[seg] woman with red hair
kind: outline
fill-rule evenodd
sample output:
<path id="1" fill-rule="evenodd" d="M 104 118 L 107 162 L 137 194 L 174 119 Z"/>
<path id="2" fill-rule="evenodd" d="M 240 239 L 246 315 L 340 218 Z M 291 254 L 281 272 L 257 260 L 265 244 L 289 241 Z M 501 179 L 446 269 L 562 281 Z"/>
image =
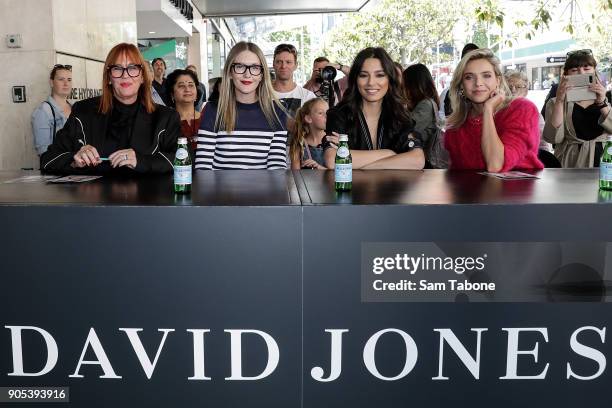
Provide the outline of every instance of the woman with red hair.
<path id="1" fill-rule="evenodd" d="M 102 81 L 102 95 L 75 103 L 71 114 L 63 129 L 58 132 L 54 142 L 41 157 L 41 170 L 47 172 L 80 174 L 133 173 L 167 173 L 173 170 L 172 164 L 178 136 L 180 135 L 180 123 L 178 115 L 174 110 L 154 104 L 152 100 L 149 74 L 142 56 L 135 45 L 123 43 L 117 45 L 109 52 L 104 65 Z"/>

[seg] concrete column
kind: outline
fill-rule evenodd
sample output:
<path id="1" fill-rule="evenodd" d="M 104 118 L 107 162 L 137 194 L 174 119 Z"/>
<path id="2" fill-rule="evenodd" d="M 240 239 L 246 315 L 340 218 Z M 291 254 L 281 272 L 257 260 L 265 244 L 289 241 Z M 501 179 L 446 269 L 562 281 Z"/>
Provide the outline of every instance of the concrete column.
<path id="1" fill-rule="evenodd" d="M 0 0 L 0 50 L 0 63 L 4 68 L 0 73 L 0 170 L 11 170 L 26 167 L 38 168 L 39 159 L 33 148 L 33 139 L 31 129 L 31 114 L 38 104 L 47 98 L 50 92 L 49 73 L 55 63 L 69 64 L 73 66 L 73 95 L 72 102 L 92 96 L 101 86 L 103 61 L 111 47 L 120 42 L 136 43 L 136 0 L 16 0 Z M 12 103 L 11 88 L 17 85 L 25 85 L 27 99 L 25 103 Z M 4 40 L 7 34 L 21 34 L 22 48 L 8 48 Z"/>

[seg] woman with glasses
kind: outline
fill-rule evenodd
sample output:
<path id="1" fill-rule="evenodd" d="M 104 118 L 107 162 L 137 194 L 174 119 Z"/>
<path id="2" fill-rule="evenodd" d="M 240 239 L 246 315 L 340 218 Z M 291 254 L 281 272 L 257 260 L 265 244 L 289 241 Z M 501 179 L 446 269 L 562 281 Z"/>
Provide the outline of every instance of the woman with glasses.
<path id="1" fill-rule="evenodd" d="M 51 95 L 34 110 L 31 121 L 34 140 L 34 146 L 39 156 L 42 155 L 55 138 L 57 132 L 63 128 L 71 112 L 72 107 L 67 100 L 72 90 L 72 66 L 68 65 L 56 64 L 50 73 L 50 77 Z"/>
<path id="2" fill-rule="evenodd" d="M 490 49 L 478 49 L 469 52 L 462 58 L 453 75 L 449 92 L 452 106 L 452 113 L 447 120 L 447 129 L 445 135 L 445 144 L 450 156 L 450 169 L 486 170 L 490 172 L 503 172 L 515 169 L 540 169 L 544 167 L 537 157 L 540 137 L 538 126 L 538 114 L 536 106 L 527 99 L 513 97 L 501 72 L 500 62 Z"/>
<path id="3" fill-rule="evenodd" d="M 328 111 L 327 122 L 328 134 L 347 134 L 353 162 L 353 168 L 362 169 L 423 169 L 425 162 L 421 138 L 418 133 L 414 133 L 414 121 L 410 118 L 395 63 L 384 49 L 370 47 L 359 52 L 355 58 L 348 76 L 348 87 L 340 103 Z M 327 168 L 335 168 L 336 145 L 331 144 L 326 146 L 325 161 Z"/>
<path id="4" fill-rule="evenodd" d="M 221 82 L 218 101 L 211 101 L 206 105 L 200 127 L 195 160 L 195 169 L 287 169 L 287 155 L 286 150 L 287 132 L 286 127 L 287 115 L 274 94 L 269 71 L 264 55 L 257 45 L 247 42 L 239 42 L 231 50 L 226 61 Z"/>
<path id="5" fill-rule="evenodd" d="M 41 170 L 50 172 L 86 174 L 115 173 L 122 174 L 145 173 L 165 173 L 172 172 L 177 139 L 180 134 L 180 124 L 178 114 L 172 109 L 154 104 L 151 97 L 150 81 L 143 58 L 137 48 L 132 44 L 122 43 L 111 49 L 104 64 L 103 75 L 102 95 L 81 101 L 74 105 L 72 114 L 46 153 L 41 156 Z"/>
<path id="6" fill-rule="evenodd" d="M 563 69 L 563 75 L 561 79 L 555 96 L 546 102 L 545 126 L 543 132 L 543 138 L 555 146 L 555 154 L 563 167 L 578 168 L 598 167 L 603 148 L 606 133 L 612 133 L 612 112 L 609 102 L 606 97 L 606 91 L 600 80 L 596 67 L 597 63 L 590 50 L 579 50 L 568 53 Z M 594 82 L 587 88 L 595 95 L 590 99 L 578 101 L 567 101 L 567 94 L 572 88 L 569 77 L 580 74 L 593 74 Z"/>

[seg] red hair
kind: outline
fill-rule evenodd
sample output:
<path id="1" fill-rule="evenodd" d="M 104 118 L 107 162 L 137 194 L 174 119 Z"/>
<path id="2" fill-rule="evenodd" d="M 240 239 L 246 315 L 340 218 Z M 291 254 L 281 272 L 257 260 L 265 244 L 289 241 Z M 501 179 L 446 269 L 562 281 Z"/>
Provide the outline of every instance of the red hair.
<path id="1" fill-rule="evenodd" d="M 136 64 L 141 66 L 141 74 L 143 78 L 143 82 L 139 88 L 138 93 L 140 101 L 148 113 L 152 113 L 155 109 L 155 105 L 152 100 L 151 83 L 151 79 L 144 59 L 136 46 L 128 43 L 120 43 L 112 48 L 109 53 L 104 64 L 102 82 L 102 94 L 99 107 L 99 112 L 106 114 L 113 110 L 113 91 L 110 74 L 109 67 L 114 64 L 121 56 L 125 56 Z"/>

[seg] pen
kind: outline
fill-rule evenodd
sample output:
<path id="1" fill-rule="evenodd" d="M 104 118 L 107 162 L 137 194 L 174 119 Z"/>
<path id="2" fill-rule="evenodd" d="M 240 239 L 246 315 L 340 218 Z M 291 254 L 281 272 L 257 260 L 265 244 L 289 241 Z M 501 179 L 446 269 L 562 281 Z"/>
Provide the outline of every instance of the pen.
<path id="1" fill-rule="evenodd" d="M 103 161 L 109 161 L 110 159 L 106 157 L 100 157 L 100 160 Z"/>

